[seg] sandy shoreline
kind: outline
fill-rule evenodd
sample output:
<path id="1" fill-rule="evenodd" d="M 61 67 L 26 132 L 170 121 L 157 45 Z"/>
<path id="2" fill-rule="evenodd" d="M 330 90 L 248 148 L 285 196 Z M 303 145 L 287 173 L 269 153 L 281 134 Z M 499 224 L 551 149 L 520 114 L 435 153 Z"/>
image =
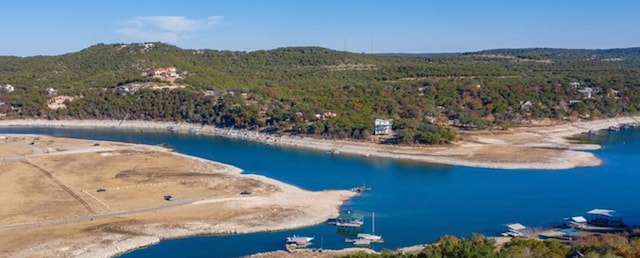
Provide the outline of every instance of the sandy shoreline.
<path id="1" fill-rule="evenodd" d="M 558 125 L 514 128 L 508 131 L 492 131 L 464 132 L 462 141 L 449 146 L 399 146 L 383 145 L 372 142 L 319 139 L 315 138 L 294 136 L 273 136 L 250 131 L 222 129 L 211 126 L 204 126 L 163 122 L 133 121 L 97 120 L 0 120 L 0 127 L 39 127 L 62 128 L 107 128 L 164 131 L 171 127 L 175 133 L 187 133 L 197 130 L 201 134 L 241 139 L 279 146 L 312 149 L 321 151 L 362 156 L 398 159 L 438 164 L 501 169 L 566 169 L 589 166 L 598 166 L 603 162 L 591 153 L 583 150 L 599 149 L 597 145 L 572 143 L 568 137 L 591 131 L 595 131 L 626 123 L 636 123 L 640 121 L 640 116 L 634 116 L 591 121 L 575 122 L 571 123 L 567 122 Z"/>

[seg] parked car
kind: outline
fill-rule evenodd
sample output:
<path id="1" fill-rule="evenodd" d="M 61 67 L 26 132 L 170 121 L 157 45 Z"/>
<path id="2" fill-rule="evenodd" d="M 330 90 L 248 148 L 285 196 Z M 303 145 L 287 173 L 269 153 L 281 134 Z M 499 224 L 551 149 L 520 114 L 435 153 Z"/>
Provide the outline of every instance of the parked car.
<path id="1" fill-rule="evenodd" d="M 248 190 L 243 190 L 243 191 L 239 193 L 242 195 L 249 195 L 252 193 Z"/>

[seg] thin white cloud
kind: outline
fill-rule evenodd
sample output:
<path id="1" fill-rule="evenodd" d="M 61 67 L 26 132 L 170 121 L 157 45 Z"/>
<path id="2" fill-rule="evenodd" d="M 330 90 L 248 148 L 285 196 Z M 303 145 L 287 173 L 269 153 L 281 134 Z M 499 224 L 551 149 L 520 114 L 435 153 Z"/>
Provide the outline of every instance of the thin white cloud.
<path id="1" fill-rule="evenodd" d="M 191 19 L 181 16 L 140 16 L 124 22 L 120 28 L 116 29 L 116 32 L 124 36 L 132 38 L 136 40 L 149 41 L 159 41 L 171 43 L 176 43 L 191 38 L 195 33 L 214 28 L 223 21 L 224 16 L 211 16 L 204 19 Z"/>

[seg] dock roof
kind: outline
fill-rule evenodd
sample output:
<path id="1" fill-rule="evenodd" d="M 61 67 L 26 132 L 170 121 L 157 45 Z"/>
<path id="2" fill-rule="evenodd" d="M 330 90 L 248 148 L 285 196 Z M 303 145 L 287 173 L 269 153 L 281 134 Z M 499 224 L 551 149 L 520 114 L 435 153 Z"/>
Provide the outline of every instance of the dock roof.
<path id="1" fill-rule="evenodd" d="M 573 222 L 580 223 L 585 223 L 587 222 L 586 218 L 585 218 L 582 216 L 574 216 L 569 219 Z"/>
<path id="2" fill-rule="evenodd" d="M 522 230 L 527 228 L 523 225 L 519 223 L 513 223 L 511 224 L 504 225 L 506 226 L 511 230 L 517 231 Z"/>
<path id="3" fill-rule="evenodd" d="M 364 215 L 360 213 L 354 212 L 344 212 L 340 214 L 337 219 L 344 220 L 362 220 L 364 217 Z"/>
<path id="4" fill-rule="evenodd" d="M 587 214 L 594 215 L 599 215 L 609 217 L 617 217 L 621 215 L 614 210 L 600 209 L 594 209 L 592 210 L 587 212 Z"/>

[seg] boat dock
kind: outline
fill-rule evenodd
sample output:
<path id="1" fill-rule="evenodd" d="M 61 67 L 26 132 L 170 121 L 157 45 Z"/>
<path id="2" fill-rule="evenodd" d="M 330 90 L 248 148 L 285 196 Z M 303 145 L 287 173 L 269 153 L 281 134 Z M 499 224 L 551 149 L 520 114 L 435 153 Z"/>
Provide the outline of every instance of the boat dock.
<path id="1" fill-rule="evenodd" d="M 334 220 L 330 220 L 330 222 L 328 223 L 334 224 L 339 227 L 341 227 L 358 228 L 362 226 L 363 222 L 364 215 L 360 213 L 348 211 L 344 212 L 343 212 Z"/>
<path id="2" fill-rule="evenodd" d="M 544 239 L 555 239 L 564 242 L 568 242 L 596 234 L 609 233 L 620 233 L 632 230 L 622 221 L 622 215 L 613 210 L 603 209 L 594 209 L 587 212 L 585 216 L 576 216 L 565 218 L 565 222 L 556 226 L 545 228 L 530 228 L 518 223 L 514 223 L 505 225 L 508 230 L 500 235 L 507 237 L 518 237 Z"/>
<path id="3" fill-rule="evenodd" d="M 371 188 L 364 185 L 362 186 L 354 187 L 350 189 L 350 191 L 359 193 L 366 192 L 371 190 Z"/>

